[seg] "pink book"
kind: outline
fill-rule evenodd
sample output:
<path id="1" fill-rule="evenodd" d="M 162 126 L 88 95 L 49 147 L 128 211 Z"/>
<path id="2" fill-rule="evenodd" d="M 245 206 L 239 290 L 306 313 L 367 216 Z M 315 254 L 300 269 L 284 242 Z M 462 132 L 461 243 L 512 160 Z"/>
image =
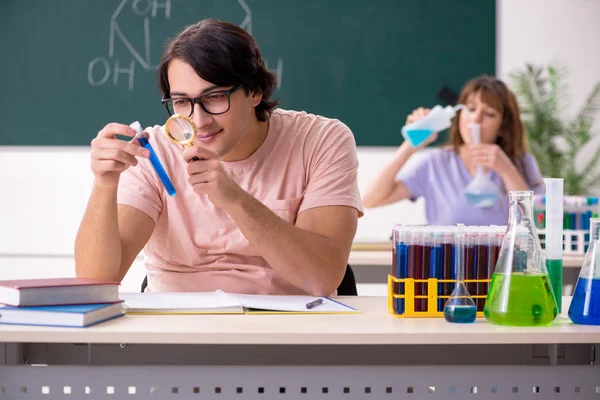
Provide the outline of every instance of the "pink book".
<path id="1" fill-rule="evenodd" d="M 101 280 L 90 278 L 49 278 L 47 279 L 36 279 L 8 280 L 0 281 L 0 303 L 13 306 L 33 306 L 113 303 L 119 302 L 118 288 L 119 282 Z"/>

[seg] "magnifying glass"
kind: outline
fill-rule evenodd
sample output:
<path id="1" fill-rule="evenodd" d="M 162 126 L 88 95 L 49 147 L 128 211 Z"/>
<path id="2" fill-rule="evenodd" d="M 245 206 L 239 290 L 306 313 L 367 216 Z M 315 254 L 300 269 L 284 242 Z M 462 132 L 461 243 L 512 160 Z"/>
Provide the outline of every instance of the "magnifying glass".
<path id="1" fill-rule="evenodd" d="M 170 140 L 176 144 L 183 145 L 185 149 L 191 147 L 196 135 L 197 129 L 192 119 L 186 116 L 179 114 L 173 114 L 166 122 L 165 127 L 166 133 Z"/>
<path id="2" fill-rule="evenodd" d="M 191 118 L 180 114 L 175 114 L 170 116 L 165 125 L 165 131 L 167 132 L 167 136 L 173 143 L 182 145 L 186 149 L 193 146 L 194 140 L 196 137 L 196 125 Z M 197 157 L 193 157 L 191 161 L 196 161 L 201 160 Z"/>
<path id="3" fill-rule="evenodd" d="M 181 145 L 185 148 L 192 147 L 197 133 L 197 129 L 195 124 L 191 118 L 180 114 L 174 114 L 165 122 L 165 130 L 168 137 L 173 143 Z M 199 157 L 194 157 L 191 161 L 198 161 Z"/>

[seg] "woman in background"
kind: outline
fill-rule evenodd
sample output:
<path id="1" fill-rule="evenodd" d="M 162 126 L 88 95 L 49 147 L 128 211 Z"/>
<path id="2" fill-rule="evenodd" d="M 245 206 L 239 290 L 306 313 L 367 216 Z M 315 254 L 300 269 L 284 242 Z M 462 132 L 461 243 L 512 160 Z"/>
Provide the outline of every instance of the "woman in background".
<path id="1" fill-rule="evenodd" d="M 544 184 L 535 158 L 527 152 L 527 145 L 516 98 L 503 82 L 493 77 L 483 75 L 465 83 L 458 102 L 465 105 L 470 112 L 459 112 L 450 129 L 450 142 L 448 146 L 422 152 L 414 162 L 406 164 L 412 155 L 436 139 L 438 134 L 432 135 L 423 145 L 416 148 L 406 141 L 400 146 L 392 159 L 370 184 L 363 197 L 364 207 L 373 208 L 407 199 L 415 200 L 422 196 L 425 200 L 426 222 L 430 225 L 453 225 L 459 223 L 470 225 L 505 225 L 508 220 L 508 191 L 532 190 L 537 194 L 544 194 Z M 473 179 L 477 166 L 483 167 L 489 178 L 501 189 L 502 195 L 494 207 L 476 208 L 469 203 L 463 192 Z M 429 109 L 419 108 L 407 116 L 407 124 L 420 120 L 428 114 Z M 480 144 L 474 145 L 469 128 L 470 123 L 480 123 Z"/>

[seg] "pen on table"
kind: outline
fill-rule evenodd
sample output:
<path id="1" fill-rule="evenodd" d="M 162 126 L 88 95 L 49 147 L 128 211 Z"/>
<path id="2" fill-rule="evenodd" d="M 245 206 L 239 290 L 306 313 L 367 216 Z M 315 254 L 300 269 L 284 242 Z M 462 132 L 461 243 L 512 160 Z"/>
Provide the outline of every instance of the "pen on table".
<path id="1" fill-rule="evenodd" d="M 312 309 L 312 308 L 317 306 L 323 303 L 323 299 L 317 299 L 317 300 L 307 303 L 306 306 L 307 309 Z"/>

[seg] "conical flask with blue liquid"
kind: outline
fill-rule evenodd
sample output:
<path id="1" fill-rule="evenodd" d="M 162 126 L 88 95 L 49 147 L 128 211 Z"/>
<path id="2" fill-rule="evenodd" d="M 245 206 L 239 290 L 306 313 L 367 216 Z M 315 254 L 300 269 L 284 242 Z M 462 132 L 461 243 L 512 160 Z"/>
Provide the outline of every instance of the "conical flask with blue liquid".
<path id="1" fill-rule="evenodd" d="M 557 304 L 545 264 L 545 259 L 534 223 L 533 216 L 533 191 L 510 191 L 509 196 L 509 218 L 507 231 L 504 237 L 484 307 L 484 315 L 487 320 L 495 324 L 513 326 L 537 326 L 550 324 L 558 315 L 558 309 Z"/>
<path id="2" fill-rule="evenodd" d="M 458 224 L 455 241 L 456 251 L 455 255 L 456 275 L 457 282 L 454 290 L 444 306 L 444 317 L 446 321 L 454 323 L 470 323 L 475 322 L 477 310 L 475 303 L 469 293 L 464 281 L 465 277 L 464 237 L 464 224 Z"/>
<path id="3" fill-rule="evenodd" d="M 586 253 L 575 289 L 568 313 L 569 318 L 576 324 L 594 325 L 600 325 L 600 245 L 598 240 L 600 232 L 600 218 L 592 218 L 590 221 L 590 244 Z"/>

